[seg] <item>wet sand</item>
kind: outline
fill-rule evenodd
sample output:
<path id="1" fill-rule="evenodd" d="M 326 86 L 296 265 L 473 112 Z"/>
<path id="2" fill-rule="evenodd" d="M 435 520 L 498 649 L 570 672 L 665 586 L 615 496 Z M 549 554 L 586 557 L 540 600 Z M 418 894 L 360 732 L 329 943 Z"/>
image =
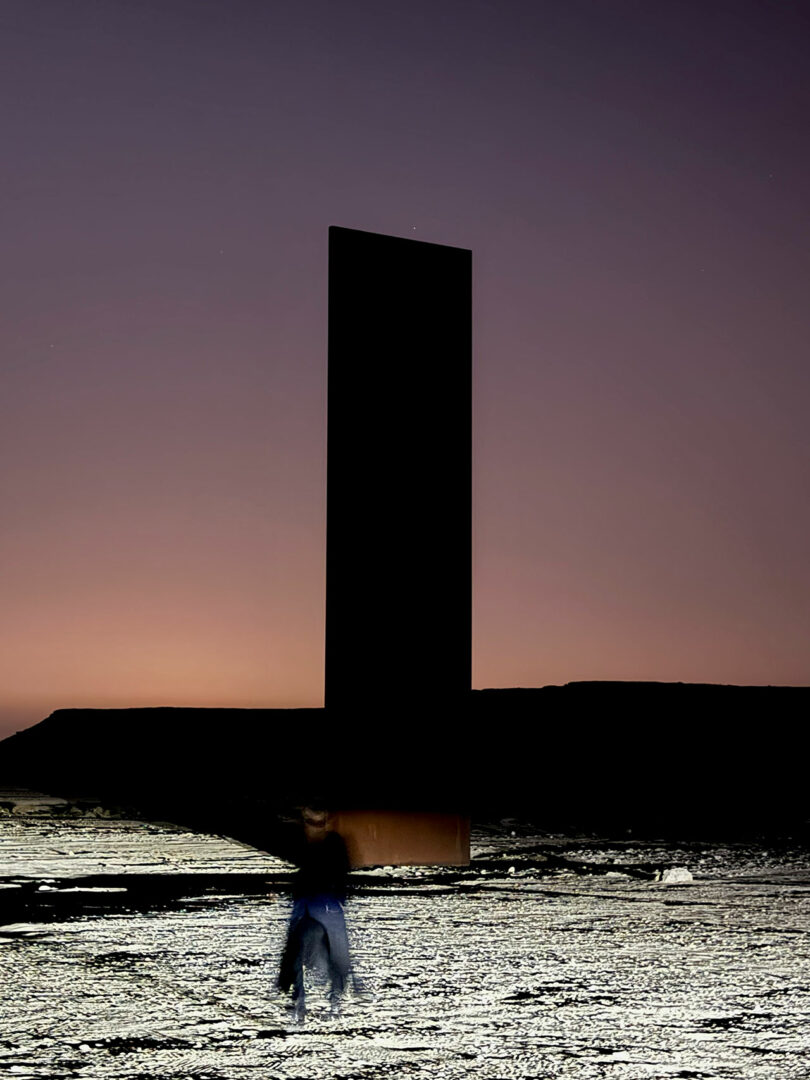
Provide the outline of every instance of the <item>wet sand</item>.
<path id="1" fill-rule="evenodd" d="M 477 827 L 473 839 L 474 864 L 469 871 L 385 870 L 360 874 L 346 911 L 362 993 L 348 993 L 342 1018 L 331 1019 L 323 988 L 313 984 L 306 1023 L 297 1025 L 273 986 L 289 908 L 289 866 L 221 838 L 98 817 L 54 816 L 45 805 L 36 813 L 6 813 L 0 820 L 0 1075 L 20 1077 L 152 1078 L 156 1080 L 255 1078 L 508 1077 L 616 1078 L 710 1077 L 795 1080 L 810 1078 L 810 858 L 806 850 L 691 844 L 685 847 L 538 836 L 512 822 Z M 686 867 L 694 880 L 677 885 L 656 880 L 667 867 Z"/>

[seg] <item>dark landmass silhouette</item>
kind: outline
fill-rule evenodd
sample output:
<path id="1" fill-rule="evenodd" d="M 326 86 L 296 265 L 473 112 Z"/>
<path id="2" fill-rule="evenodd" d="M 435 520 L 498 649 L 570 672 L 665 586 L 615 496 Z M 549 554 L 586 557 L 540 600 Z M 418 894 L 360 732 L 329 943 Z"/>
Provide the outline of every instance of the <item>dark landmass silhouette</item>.
<path id="1" fill-rule="evenodd" d="M 383 702 L 346 709 L 213 709 L 157 708 L 62 710 L 0 742 L 0 783 L 73 798 L 88 797 L 148 817 L 232 836 L 266 850 L 276 849 L 275 830 L 294 806 L 317 801 L 333 807 L 459 810 L 480 818 L 515 816 L 552 831 L 696 839 L 807 837 L 810 814 L 801 737 L 810 708 L 810 687 L 752 687 L 672 683 L 584 682 L 533 689 L 474 690 L 453 705 L 427 702 L 401 709 Z"/>

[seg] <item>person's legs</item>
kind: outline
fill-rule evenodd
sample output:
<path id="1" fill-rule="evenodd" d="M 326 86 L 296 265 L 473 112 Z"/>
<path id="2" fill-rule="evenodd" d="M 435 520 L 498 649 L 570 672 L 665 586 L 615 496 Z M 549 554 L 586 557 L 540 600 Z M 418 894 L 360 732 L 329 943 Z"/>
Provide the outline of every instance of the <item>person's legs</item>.
<path id="1" fill-rule="evenodd" d="M 342 941 L 339 935 L 330 936 L 329 944 L 330 1001 L 334 1009 L 343 995 L 347 979 L 350 971 L 347 944 L 345 940 L 345 927 Z"/>
<path id="2" fill-rule="evenodd" d="M 351 969 L 347 933 L 342 905 L 338 901 L 331 898 L 326 898 L 318 904 L 317 909 L 310 905 L 310 912 L 321 924 L 326 932 L 328 955 L 328 971 L 330 979 L 330 1001 L 333 1012 L 339 1012 L 339 1004 Z"/>
<path id="3" fill-rule="evenodd" d="M 339 1012 L 339 1005 L 351 969 L 347 934 L 342 905 L 332 897 L 319 897 L 315 900 L 297 901 L 293 909 L 279 979 L 279 988 L 285 992 L 291 990 L 297 1018 L 303 1019 L 305 1012 L 304 987 L 304 965 L 325 971 L 330 981 L 329 997 L 333 1014 Z"/>
<path id="4" fill-rule="evenodd" d="M 285 993 L 291 991 L 296 1017 L 302 1020 L 305 1014 L 304 973 L 303 975 L 304 953 L 304 942 L 307 924 L 306 906 L 296 901 L 290 921 L 285 949 L 282 958 L 278 982 L 279 989 Z"/>
<path id="5" fill-rule="evenodd" d="M 314 919 L 308 917 L 304 936 L 303 955 L 304 967 L 309 971 L 324 978 L 329 975 L 329 954 L 326 930 L 321 923 Z"/>

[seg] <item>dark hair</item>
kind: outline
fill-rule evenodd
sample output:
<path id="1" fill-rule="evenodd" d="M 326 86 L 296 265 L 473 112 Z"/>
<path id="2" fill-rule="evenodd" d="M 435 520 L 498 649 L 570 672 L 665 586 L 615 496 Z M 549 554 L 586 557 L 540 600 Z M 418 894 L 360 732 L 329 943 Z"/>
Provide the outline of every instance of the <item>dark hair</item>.
<path id="1" fill-rule="evenodd" d="M 328 817 L 328 811 L 320 806 L 307 805 L 301 809 L 301 814 L 305 824 L 316 826 L 326 824 Z"/>

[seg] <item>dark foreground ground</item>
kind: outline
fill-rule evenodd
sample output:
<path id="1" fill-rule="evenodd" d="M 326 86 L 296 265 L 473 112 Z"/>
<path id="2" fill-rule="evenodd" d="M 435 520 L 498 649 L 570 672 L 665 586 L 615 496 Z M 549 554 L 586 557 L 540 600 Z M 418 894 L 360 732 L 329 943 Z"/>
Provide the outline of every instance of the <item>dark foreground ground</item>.
<path id="1" fill-rule="evenodd" d="M 346 913 L 363 994 L 348 994 L 342 1018 L 330 1020 L 322 987 L 313 987 L 309 1018 L 295 1024 L 273 987 L 288 912 L 288 866 L 225 840 L 142 823 L 75 815 L 15 796 L 0 820 L 0 1077 L 268 1080 L 275 1078 L 563 1077 L 626 1080 L 679 1077 L 810 1079 L 810 856 L 805 848 L 636 843 L 533 835 L 518 822 L 491 822 L 475 828 L 470 871 L 384 870 L 360 874 Z"/>

